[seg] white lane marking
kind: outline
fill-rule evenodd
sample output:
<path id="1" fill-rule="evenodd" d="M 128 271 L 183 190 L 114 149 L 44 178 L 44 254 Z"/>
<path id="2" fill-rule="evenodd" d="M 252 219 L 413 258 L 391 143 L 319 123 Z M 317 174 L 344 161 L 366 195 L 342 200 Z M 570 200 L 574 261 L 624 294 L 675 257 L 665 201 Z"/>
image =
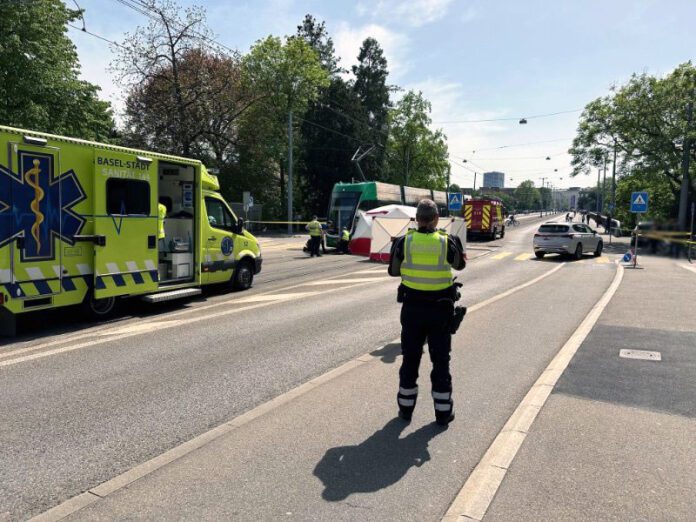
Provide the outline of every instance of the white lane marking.
<path id="1" fill-rule="evenodd" d="M 379 267 L 353 272 L 356 274 L 368 274 L 385 273 L 386 275 L 387 270 L 387 266 L 379 266 Z"/>
<path id="2" fill-rule="evenodd" d="M 121 325 L 100 325 L 82 332 L 51 341 L 7 352 L 0 352 L 0 359 L 33 351 L 39 350 L 69 342 L 74 342 L 89 338 L 95 335 L 95 331 L 99 331 L 99 335 L 103 335 L 115 328 L 120 328 Z M 185 315 L 214 308 L 232 305 L 242 300 L 236 297 L 218 302 L 214 302 L 210 304 L 199 306 L 193 309 L 187 309 L 177 312 L 166 314 L 166 320 Z M 306 285 L 306 283 L 299 283 L 289 286 L 256 294 L 243 299 L 249 299 L 253 297 L 255 301 L 260 301 L 259 296 L 276 295 L 284 295 L 289 290 L 295 289 Z M 86 275 L 91 274 L 89 266 L 85 264 L 81 264 L 77 266 L 81 274 Z M 348 275 L 352 275 L 359 272 L 349 272 L 335 277 L 344 277 Z M 148 268 L 153 262 L 146 259 L 145 263 Z M 163 321 L 161 317 L 154 321 Z M 317 292 L 310 292 L 313 294 Z"/>
<path id="3" fill-rule="evenodd" d="M 619 265 L 612 283 L 547 367 L 515 410 L 471 474 L 443 518 L 443 522 L 463 522 L 473 520 L 479 521 L 483 519 L 509 468 L 539 412 L 545 403 L 558 380 L 614 295 L 622 281 L 624 269 Z"/>
<path id="4" fill-rule="evenodd" d="M 280 299 L 269 300 L 246 306 L 186 319 L 171 320 L 172 316 L 181 314 L 171 314 L 164 320 L 142 323 L 129 323 L 133 328 L 127 326 L 110 329 L 98 334 L 103 339 L 92 339 L 85 342 L 10 359 L 0 361 L 0 368 L 17 364 L 58 354 L 68 353 L 76 350 L 127 338 L 149 332 L 154 328 L 160 331 L 174 327 L 203 321 L 271 305 L 276 303 L 290 301 L 281 297 Z M 350 289 L 367 283 L 362 281 L 351 285 L 309 293 L 314 295 L 325 294 L 340 290 Z M 183 314 L 190 315 L 193 310 L 185 310 Z M 229 301 L 221 304 L 227 305 L 237 303 Z M 198 312 L 201 308 L 197 308 L 192 312 Z M 305 293 L 297 293 L 301 296 Z"/>
<path id="5" fill-rule="evenodd" d="M 508 296 L 516 292 L 534 284 L 551 275 L 565 266 L 566 263 L 560 263 L 552 269 L 527 282 L 512 288 L 504 292 L 475 305 L 468 307 L 468 313 L 471 313 Z"/>
<path id="6" fill-rule="evenodd" d="M 31 280 L 40 280 L 45 279 L 44 275 L 39 267 L 27 267 L 26 270 Z"/>
<path id="7" fill-rule="evenodd" d="M 391 276 L 387 276 L 366 278 L 368 277 L 358 278 L 330 279 L 331 280 L 314 281 L 306 283 L 306 285 L 313 286 L 323 285 L 340 284 L 344 284 L 362 282 L 366 282 L 383 281 L 391 278 Z"/>
<path id="8" fill-rule="evenodd" d="M 678 262 L 678 266 L 680 266 L 685 269 L 692 272 L 696 273 L 696 267 L 690 265 L 680 264 Z"/>
<path id="9" fill-rule="evenodd" d="M 294 299 L 316 295 L 322 292 L 318 291 L 312 291 L 310 292 L 284 293 L 258 295 L 246 297 L 238 300 L 230 301 L 228 304 L 232 305 L 242 303 L 273 301 L 278 301 Z"/>
<path id="10" fill-rule="evenodd" d="M 90 498 L 83 497 L 89 493 L 99 500 L 113 493 L 204 446 L 291 401 L 305 394 L 309 391 L 334 379 L 364 364 L 380 360 L 381 356 L 373 355 L 372 351 L 353 359 L 270 400 L 237 417 L 171 449 L 97 486 L 90 488 L 87 492 L 72 498 L 31 519 L 31 522 L 58 521 L 95 502 Z M 538 277 L 501 294 L 501 298 L 529 286 L 556 272 L 563 264 Z M 499 300 L 497 296 L 472 306 L 469 310 L 478 310 Z M 395 339 L 384 346 L 400 342 L 400 339 Z M 329 293 L 338 289 L 331 289 L 320 293 Z M 245 309 L 257 308 L 264 305 L 260 304 Z M 504 473 L 503 469 L 495 468 Z"/>

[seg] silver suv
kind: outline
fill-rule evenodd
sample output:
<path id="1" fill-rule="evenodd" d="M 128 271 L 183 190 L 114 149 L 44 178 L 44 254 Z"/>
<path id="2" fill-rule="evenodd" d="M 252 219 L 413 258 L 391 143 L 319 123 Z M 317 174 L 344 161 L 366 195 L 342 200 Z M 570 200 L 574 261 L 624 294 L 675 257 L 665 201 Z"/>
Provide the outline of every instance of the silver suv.
<path id="1" fill-rule="evenodd" d="M 546 253 L 554 253 L 571 255 L 576 259 L 580 259 L 585 252 L 592 252 L 595 257 L 601 256 L 603 246 L 603 241 L 596 231 L 586 225 L 578 223 L 565 223 L 547 222 L 540 226 L 533 239 L 534 252 L 537 258 L 543 258 Z"/>

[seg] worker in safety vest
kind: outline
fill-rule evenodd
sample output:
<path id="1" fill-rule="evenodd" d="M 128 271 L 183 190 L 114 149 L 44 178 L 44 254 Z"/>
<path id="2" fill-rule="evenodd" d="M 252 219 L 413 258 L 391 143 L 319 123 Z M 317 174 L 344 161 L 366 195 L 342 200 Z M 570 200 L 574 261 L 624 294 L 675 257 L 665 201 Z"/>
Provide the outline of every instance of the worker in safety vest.
<path id="1" fill-rule="evenodd" d="M 158 235 L 159 251 L 161 252 L 165 251 L 165 235 L 164 221 L 166 217 L 167 213 L 167 206 L 160 202 L 158 205 Z"/>
<path id="2" fill-rule="evenodd" d="M 311 258 L 315 256 L 320 257 L 319 249 L 321 245 L 322 233 L 322 227 L 316 215 L 314 215 L 312 220 L 306 225 L 306 229 L 309 233 L 310 237 L 310 250 Z"/>
<path id="3" fill-rule="evenodd" d="M 342 229 L 341 236 L 338 245 L 338 250 L 340 254 L 348 254 L 348 247 L 350 239 L 350 233 L 347 227 L 345 225 Z"/>
<path id="4" fill-rule="evenodd" d="M 452 331 L 456 329 L 466 310 L 458 306 L 455 313 L 455 302 L 459 297 L 450 269 L 462 270 L 466 265 L 461 241 L 456 237 L 437 230 L 439 218 L 437 205 L 431 200 L 425 199 L 418 204 L 416 212 L 417 230 L 412 230 L 395 241 L 391 250 L 389 272 L 390 276 L 400 276 L 402 280 L 399 290 L 397 301 L 403 303 L 401 314 L 401 344 L 403 359 L 399 374 L 400 379 L 397 400 L 400 418 L 410 422 L 416 403 L 418 392 L 417 379 L 424 344 L 427 339 L 429 352 L 433 367 L 431 377 L 436 423 L 445 426 L 454 419 L 451 376 L 449 367 Z M 459 323 L 455 319 L 460 312 Z"/>

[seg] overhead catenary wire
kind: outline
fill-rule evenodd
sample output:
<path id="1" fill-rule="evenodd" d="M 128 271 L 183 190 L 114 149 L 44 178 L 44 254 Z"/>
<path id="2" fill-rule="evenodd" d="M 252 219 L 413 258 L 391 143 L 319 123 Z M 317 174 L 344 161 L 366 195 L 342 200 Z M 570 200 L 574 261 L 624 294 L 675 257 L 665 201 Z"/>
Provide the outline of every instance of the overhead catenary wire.
<path id="1" fill-rule="evenodd" d="M 541 114 L 529 116 L 510 117 L 498 118 L 479 119 L 463 120 L 458 120 L 438 121 L 432 123 L 434 124 L 448 124 L 471 123 L 480 123 L 506 121 L 518 121 L 521 119 L 537 119 L 578 112 L 580 112 L 584 109 L 573 109 L 571 110 L 559 111 L 551 113 Z"/>
<path id="2" fill-rule="evenodd" d="M 157 21 L 161 19 L 175 27 L 182 28 L 187 27 L 178 22 L 167 17 L 162 13 L 153 9 L 142 1 L 136 0 L 114 0 L 117 2 L 153 20 Z M 222 48 L 234 56 L 239 56 L 239 51 L 228 46 L 206 35 L 192 29 L 190 33 L 203 42 L 207 43 L 208 47 L 219 52 Z"/>

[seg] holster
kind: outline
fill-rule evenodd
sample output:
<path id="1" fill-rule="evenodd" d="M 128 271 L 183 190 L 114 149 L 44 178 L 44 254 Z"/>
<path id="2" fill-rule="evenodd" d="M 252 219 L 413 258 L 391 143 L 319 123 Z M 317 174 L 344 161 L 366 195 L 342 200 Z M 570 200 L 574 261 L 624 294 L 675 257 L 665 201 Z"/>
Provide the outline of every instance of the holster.
<path id="1" fill-rule="evenodd" d="M 455 306 L 454 308 L 452 317 L 449 326 L 449 330 L 450 334 L 456 334 L 465 316 L 467 311 L 466 307 L 459 306 Z"/>

